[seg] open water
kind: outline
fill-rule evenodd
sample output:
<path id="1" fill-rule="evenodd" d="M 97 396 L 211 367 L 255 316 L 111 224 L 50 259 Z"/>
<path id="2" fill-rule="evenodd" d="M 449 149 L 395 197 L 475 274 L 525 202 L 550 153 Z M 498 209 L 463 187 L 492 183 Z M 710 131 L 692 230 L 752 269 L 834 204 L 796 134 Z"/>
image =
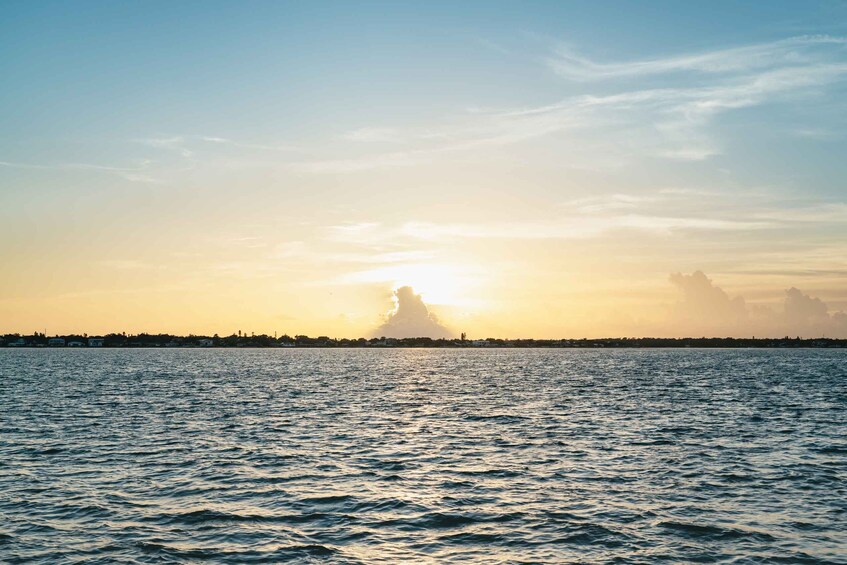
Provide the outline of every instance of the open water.
<path id="1" fill-rule="evenodd" d="M 0 349 L 0 563 L 258 563 L 290 561 L 344 563 L 463 562 L 486 563 L 847 563 L 847 350 L 20 350 Z"/>

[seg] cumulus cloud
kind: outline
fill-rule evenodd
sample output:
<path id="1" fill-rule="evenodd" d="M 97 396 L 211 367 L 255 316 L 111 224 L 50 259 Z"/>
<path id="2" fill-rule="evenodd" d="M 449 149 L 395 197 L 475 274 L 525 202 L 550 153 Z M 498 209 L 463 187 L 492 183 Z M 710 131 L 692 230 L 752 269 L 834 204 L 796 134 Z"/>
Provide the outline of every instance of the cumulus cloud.
<path id="1" fill-rule="evenodd" d="M 808 296 L 796 288 L 792 287 L 786 291 L 785 304 L 785 316 L 787 321 L 794 324 L 805 324 L 822 320 L 828 318 L 828 308 L 826 304 L 818 298 Z"/>
<path id="2" fill-rule="evenodd" d="M 395 310 L 389 314 L 385 322 L 372 333 L 376 337 L 385 337 L 400 338 L 417 337 L 446 338 L 453 337 L 452 333 L 438 321 L 434 314 L 429 311 L 421 296 L 415 293 L 412 287 L 404 286 L 399 288 L 394 292 L 396 303 Z"/>
<path id="3" fill-rule="evenodd" d="M 693 327 L 707 333 L 722 332 L 727 332 L 731 333 L 747 320 L 748 314 L 745 300 L 741 297 L 730 298 L 724 290 L 717 286 L 701 271 L 696 271 L 690 275 L 686 275 L 679 273 L 671 274 L 670 281 L 682 292 L 682 299 L 675 305 L 672 316 L 677 324 Z"/>
<path id="4" fill-rule="evenodd" d="M 672 308 L 670 321 L 671 331 L 683 335 L 736 336 L 782 336 L 786 335 L 808 337 L 847 337 L 847 313 L 841 312 L 830 313 L 827 304 L 819 298 L 811 296 L 794 287 L 786 290 L 782 308 L 771 308 L 761 305 L 748 305 L 742 296 L 731 297 L 700 270 L 688 275 L 677 273 L 670 276 L 670 281 L 681 291 L 681 298 Z"/>

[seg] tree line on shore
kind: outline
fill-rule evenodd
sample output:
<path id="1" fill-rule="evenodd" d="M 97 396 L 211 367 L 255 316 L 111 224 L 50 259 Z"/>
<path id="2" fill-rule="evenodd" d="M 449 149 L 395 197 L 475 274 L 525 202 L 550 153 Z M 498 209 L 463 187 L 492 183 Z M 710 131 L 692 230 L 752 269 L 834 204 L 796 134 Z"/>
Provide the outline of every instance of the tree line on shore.
<path id="1" fill-rule="evenodd" d="M 847 339 L 785 337 L 781 338 L 734 338 L 730 337 L 668 338 L 538 339 L 503 339 L 493 338 L 470 340 L 464 337 L 453 339 L 434 339 L 426 337 L 406 338 L 333 338 L 326 336 L 311 337 L 303 335 L 277 337 L 264 334 L 259 335 L 238 333 L 227 336 L 179 335 L 142 333 L 138 334 L 112 333 L 101 336 L 90 336 L 86 334 L 55 335 L 51 337 L 38 332 L 29 335 L 11 334 L 0 336 L 0 347 L 248 347 L 261 348 L 284 347 L 319 348 L 420 347 L 445 348 L 686 348 L 792 348 L 796 347 L 847 348 Z"/>

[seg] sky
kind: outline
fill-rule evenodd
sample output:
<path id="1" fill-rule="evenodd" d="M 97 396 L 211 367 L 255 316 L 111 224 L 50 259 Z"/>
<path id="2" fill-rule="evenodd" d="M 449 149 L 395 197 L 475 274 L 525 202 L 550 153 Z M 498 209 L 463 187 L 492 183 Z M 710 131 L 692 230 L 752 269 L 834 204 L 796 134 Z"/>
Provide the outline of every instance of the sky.
<path id="1" fill-rule="evenodd" d="M 282 333 L 349 337 L 409 334 L 552 338 L 627 336 L 847 336 L 847 2 L 418 2 L 44 2 L 0 2 L 0 332 Z"/>

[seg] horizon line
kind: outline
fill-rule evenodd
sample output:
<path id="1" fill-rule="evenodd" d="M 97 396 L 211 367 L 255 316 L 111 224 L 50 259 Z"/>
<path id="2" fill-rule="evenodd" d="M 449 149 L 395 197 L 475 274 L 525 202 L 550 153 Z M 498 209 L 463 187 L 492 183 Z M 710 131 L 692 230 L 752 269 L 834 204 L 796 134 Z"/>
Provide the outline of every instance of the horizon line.
<path id="1" fill-rule="evenodd" d="M 483 348 L 529 348 L 533 347 L 554 348 L 605 348 L 661 347 L 673 348 L 699 346 L 710 347 L 795 347 L 808 345 L 814 347 L 847 347 L 847 338 L 785 336 L 781 337 L 734 337 L 730 336 L 664 337 L 542 338 L 488 338 L 468 339 L 464 336 L 447 338 L 382 336 L 378 337 L 334 338 L 327 336 L 312 337 L 300 334 L 293 337 L 286 334 L 281 336 L 236 334 L 221 337 L 217 333 L 211 336 L 203 335 L 152 334 L 148 333 L 128 334 L 124 332 L 92 336 L 74 333 L 50 336 L 37 332 L 27 335 L 16 333 L 0 335 L 0 348 L 37 347 L 149 348 L 340 348 L 405 347 L 411 348 L 434 347 Z"/>

